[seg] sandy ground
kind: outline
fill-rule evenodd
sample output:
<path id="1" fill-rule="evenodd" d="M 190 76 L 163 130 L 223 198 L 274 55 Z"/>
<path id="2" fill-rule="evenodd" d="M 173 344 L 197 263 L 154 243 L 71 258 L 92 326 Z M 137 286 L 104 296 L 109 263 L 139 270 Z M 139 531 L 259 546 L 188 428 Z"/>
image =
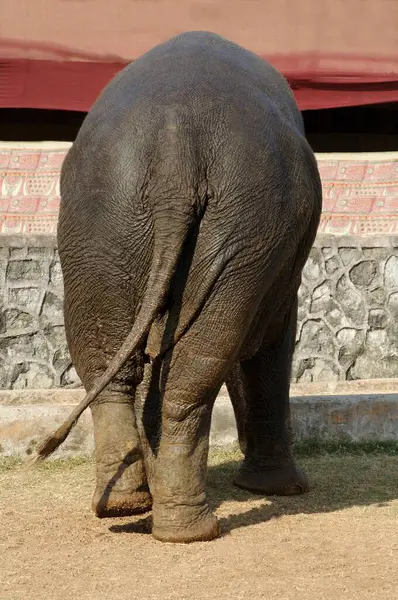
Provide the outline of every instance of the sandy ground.
<path id="1" fill-rule="evenodd" d="M 149 518 L 140 517 L 124 519 L 97 520 L 89 509 L 93 485 L 93 466 L 90 461 L 53 463 L 36 470 L 27 471 L 5 462 L 0 470 L 0 600 L 92 600 L 144 600 L 227 599 L 340 600 L 393 600 L 398 598 L 398 456 L 322 456 L 300 461 L 310 474 L 314 489 L 304 497 L 267 499 L 250 495 L 231 487 L 230 480 L 237 465 L 237 454 L 213 457 L 209 475 L 209 496 L 222 524 L 223 536 L 216 541 L 189 545 L 163 544 L 154 540 L 148 532 Z"/>

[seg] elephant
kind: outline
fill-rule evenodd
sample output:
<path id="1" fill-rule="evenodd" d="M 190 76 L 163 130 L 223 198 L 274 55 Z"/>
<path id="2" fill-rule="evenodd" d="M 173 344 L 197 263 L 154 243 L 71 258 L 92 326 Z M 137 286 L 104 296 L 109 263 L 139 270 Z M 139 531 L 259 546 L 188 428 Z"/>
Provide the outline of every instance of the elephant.
<path id="1" fill-rule="evenodd" d="M 90 406 L 93 418 L 96 462 L 96 486 L 92 506 L 98 517 L 125 516 L 152 510 L 152 535 L 160 541 L 185 543 L 210 540 L 218 536 L 221 528 L 206 499 L 206 479 L 211 415 L 216 396 L 225 381 L 234 408 L 244 457 L 234 484 L 252 492 L 267 495 L 306 493 L 309 482 L 293 458 L 289 403 L 289 390 L 297 320 L 297 296 L 303 269 L 315 237 L 321 213 L 322 191 L 315 155 L 306 139 L 302 117 L 288 83 L 276 69 L 254 53 L 216 34 L 196 31 L 183 33 L 155 47 L 122 70 L 104 89 L 87 115 L 63 163 L 57 241 L 64 282 L 64 311 L 66 335 L 71 358 L 88 394 L 63 425 L 37 447 L 36 461 L 49 456 L 65 439 L 83 411 Z"/>

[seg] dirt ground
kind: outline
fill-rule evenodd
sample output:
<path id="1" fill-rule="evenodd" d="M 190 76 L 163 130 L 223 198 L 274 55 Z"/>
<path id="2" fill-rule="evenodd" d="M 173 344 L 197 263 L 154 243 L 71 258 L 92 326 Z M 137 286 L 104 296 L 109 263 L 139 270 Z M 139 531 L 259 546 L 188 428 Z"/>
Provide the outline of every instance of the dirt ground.
<path id="1" fill-rule="evenodd" d="M 223 536 L 216 541 L 185 546 L 157 542 L 148 533 L 149 517 L 99 520 L 89 511 L 93 487 L 93 465 L 90 460 L 54 461 L 30 472 L 6 460 L 0 461 L 0 600 L 136 600 L 237 599 L 330 600 L 393 600 L 398 598 L 398 457 L 382 455 L 346 456 L 327 455 L 299 460 L 310 475 L 313 487 L 309 495 L 293 498 L 271 498 L 255 497 L 233 488 L 230 482 L 238 463 L 238 452 L 212 455 L 209 473 L 209 497 L 221 520 Z"/>

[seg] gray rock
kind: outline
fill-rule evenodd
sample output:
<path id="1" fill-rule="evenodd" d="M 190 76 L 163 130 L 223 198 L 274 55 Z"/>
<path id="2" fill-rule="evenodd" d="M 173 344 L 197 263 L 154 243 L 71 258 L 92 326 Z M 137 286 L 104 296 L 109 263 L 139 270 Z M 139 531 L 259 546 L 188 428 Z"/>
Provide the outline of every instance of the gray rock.
<path id="1" fill-rule="evenodd" d="M 343 264 L 347 266 L 354 263 L 362 258 L 362 253 L 358 248 L 352 247 L 341 247 L 338 252 Z"/>
<path id="2" fill-rule="evenodd" d="M 37 359 L 41 361 L 46 361 L 48 362 L 50 358 L 50 354 L 48 346 L 44 332 L 39 332 L 34 335 L 34 352 L 33 356 Z"/>
<path id="3" fill-rule="evenodd" d="M 375 330 L 373 331 L 368 331 L 367 336 L 367 347 L 369 351 L 378 354 L 382 353 L 383 354 L 387 354 L 389 349 L 388 345 L 387 332 L 384 330 Z"/>
<path id="4" fill-rule="evenodd" d="M 18 248 L 16 247 L 12 247 L 14 248 L 10 248 L 9 256 L 10 260 L 19 260 L 24 259 L 26 258 L 28 254 L 27 250 L 29 250 L 25 247 Z"/>
<path id="5" fill-rule="evenodd" d="M 398 289 L 398 257 L 394 256 L 390 256 L 390 258 L 386 261 L 384 273 L 384 283 L 386 288 L 390 291 Z"/>
<path id="6" fill-rule="evenodd" d="M 45 271 L 39 261 L 31 260 L 17 260 L 9 262 L 7 270 L 7 278 L 11 281 L 16 281 L 27 280 L 36 281 L 41 279 L 45 275 Z"/>
<path id="7" fill-rule="evenodd" d="M 336 287 L 336 298 L 343 310 L 344 314 L 352 325 L 360 326 L 364 324 L 366 319 L 366 311 L 364 301 L 361 295 L 350 283 L 350 282 L 345 274 L 339 280 Z"/>
<path id="8" fill-rule="evenodd" d="M 326 280 L 320 285 L 315 288 L 312 293 L 311 312 L 316 312 L 320 309 L 325 310 L 329 302 L 332 297 L 332 285 L 330 281 Z"/>
<path id="9" fill-rule="evenodd" d="M 63 375 L 62 381 L 63 385 L 69 385 L 79 386 L 83 385 L 73 366 L 70 366 L 65 372 Z"/>
<path id="10" fill-rule="evenodd" d="M 352 328 L 343 328 L 338 332 L 336 337 L 337 341 L 340 346 L 338 357 L 339 363 L 346 369 L 352 365 L 362 351 L 363 351 L 365 338 L 365 331 Z"/>
<path id="11" fill-rule="evenodd" d="M 323 260 L 322 255 L 317 249 L 313 248 L 303 270 L 303 277 L 312 283 L 318 281 L 320 277 L 323 270 Z"/>
<path id="12" fill-rule="evenodd" d="M 389 248 L 377 247 L 363 247 L 362 250 L 362 254 L 363 258 L 368 259 L 373 259 L 378 261 L 379 262 L 383 260 L 388 257 L 391 251 Z"/>
<path id="13" fill-rule="evenodd" d="M 71 364 L 71 360 L 66 343 L 59 342 L 59 346 L 57 343 L 57 348 L 53 355 L 52 364 L 55 370 L 60 382 L 63 377 L 64 378 L 64 374 L 69 368 Z"/>
<path id="14" fill-rule="evenodd" d="M 367 296 L 368 298 L 368 302 L 370 306 L 384 306 L 386 301 L 386 291 L 384 287 L 379 287 L 375 289 L 368 292 Z"/>
<path id="15" fill-rule="evenodd" d="M 368 331 L 363 351 L 359 356 L 350 370 L 350 379 L 373 379 L 397 377 L 398 369 L 398 354 L 396 348 L 392 345 L 386 330 L 380 329 Z"/>
<path id="16" fill-rule="evenodd" d="M 6 279 L 6 275 L 8 263 L 6 260 L 1 260 L 0 258 L 0 285 L 3 287 L 5 285 Z"/>
<path id="17" fill-rule="evenodd" d="M 38 333 L 24 334 L 19 336 L 0 339 L 0 353 L 14 362 L 20 362 L 35 358 L 44 361 L 48 360 L 49 356 L 47 345 L 43 333 Z"/>
<path id="18" fill-rule="evenodd" d="M 383 309 L 370 309 L 369 314 L 368 321 L 370 329 L 384 329 L 387 325 L 388 321 L 388 317 L 386 313 Z"/>
<path id="19" fill-rule="evenodd" d="M 54 261 L 50 266 L 50 284 L 56 287 L 62 288 L 63 284 L 63 280 L 60 262 L 58 261 Z"/>
<path id="20" fill-rule="evenodd" d="M 31 247 L 29 248 L 28 249 L 28 256 L 33 258 L 46 259 L 50 260 L 53 258 L 54 254 L 54 250 L 53 248 L 41 247 Z"/>
<path id="21" fill-rule="evenodd" d="M 16 308 L 14 309 L 7 309 L 0 314 L 0 333 L 4 333 L 20 329 L 26 329 L 31 327 L 35 325 L 35 318 L 29 313 Z M 3 329 L 2 323 L 4 323 L 4 327 Z"/>
<path id="22" fill-rule="evenodd" d="M 49 322 L 57 324 L 62 324 L 64 319 L 63 318 L 63 303 L 57 295 L 52 292 L 48 291 L 45 296 L 41 312 L 41 317 L 45 317 Z"/>
<path id="23" fill-rule="evenodd" d="M 331 281 L 327 280 L 315 289 L 312 296 L 312 301 L 310 309 L 312 313 L 321 313 L 322 315 L 332 327 L 336 327 L 341 323 L 344 316 L 338 303 L 335 301 Z"/>
<path id="24" fill-rule="evenodd" d="M 398 292 L 394 292 L 389 296 L 388 303 L 388 307 L 392 314 L 396 317 L 398 316 Z"/>
<path id="25" fill-rule="evenodd" d="M 338 256 L 333 256 L 325 262 L 326 273 L 330 276 L 332 275 L 342 267 L 341 263 Z"/>
<path id="26" fill-rule="evenodd" d="M 357 264 L 351 268 L 349 275 L 351 282 L 358 288 L 366 288 L 370 286 L 373 282 L 378 274 L 377 263 L 371 259 L 367 261 L 363 261 Z"/>
<path id="27" fill-rule="evenodd" d="M 36 287 L 23 287 L 19 288 L 8 288 L 8 302 L 32 314 L 38 314 L 40 306 L 41 291 Z"/>
<path id="28" fill-rule="evenodd" d="M 300 353 L 310 356 L 315 354 L 331 356 L 334 354 L 334 347 L 333 334 L 326 324 L 320 319 L 311 319 L 305 322 L 301 330 L 300 339 Z"/>
<path id="29" fill-rule="evenodd" d="M 42 365 L 35 363 L 25 363 L 23 369 L 17 375 L 11 385 L 11 389 L 23 389 L 27 388 L 32 389 L 47 389 L 53 387 L 53 383 L 54 383 L 52 374 Z"/>
<path id="30" fill-rule="evenodd" d="M 340 378 L 340 373 L 338 368 L 335 364 L 333 360 L 325 358 L 315 358 L 305 370 L 297 380 L 299 383 L 325 381 L 329 382 L 332 381 L 338 381 Z"/>
<path id="31" fill-rule="evenodd" d="M 323 247 L 322 249 L 322 253 L 325 259 L 328 259 L 335 255 L 336 252 L 334 248 L 332 247 Z"/>
<path id="32" fill-rule="evenodd" d="M 9 369 L 5 360 L 3 360 L 0 355 L 0 388 L 3 389 L 9 389 L 10 386 Z"/>
<path id="33" fill-rule="evenodd" d="M 299 359 L 295 354 L 293 358 L 292 373 L 292 382 L 296 382 L 300 381 L 304 374 L 307 370 L 311 370 L 315 365 L 315 359 L 311 358 Z"/>
<path id="34" fill-rule="evenodd" d="M 44 332 L 47 342 L 54 353 L 58 350 L 62 350 L 66 356 L 67 352 L 67 346 L 64 327 L 63 325 L 49 325 L 44 328 Z"/>
<path id="35" fill-rule="evenodd" d="M 301 303 L 308 299 L 309 301 L 310 297 L 310 292 L 307 286 L 303 283 L 301 283 L 301 284 L 298 291 L 298 297 L 299 303 Z"/>
<path id="36" fill-rule="evenodd" d="M 309 316 L 311 300 L 310 293 L 306 285 L 302 283 L 299 289 L 298 294 L 298 321 L 301 322 L 305 320 Z"/>
<path id="37" fill-rule="evenodd" d="M 18 360 L 28 358 L 33 356 L 34 352 L 34 334 L 27 334 L 11 338 L 6 338 L 0 339 L 0 353 L 4 356 L 10 359 Z"/>

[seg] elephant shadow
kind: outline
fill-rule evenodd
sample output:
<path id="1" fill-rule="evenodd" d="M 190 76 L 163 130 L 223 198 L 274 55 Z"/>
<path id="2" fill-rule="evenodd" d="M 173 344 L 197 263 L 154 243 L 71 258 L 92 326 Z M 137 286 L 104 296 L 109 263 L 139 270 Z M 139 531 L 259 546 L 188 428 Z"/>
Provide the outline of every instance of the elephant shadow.
<path id="1" fill-rule="evenodd" d="M 240 464 L 240 460 L 232 460 L 216 465 L 210 465 L 208 472 L 208 498 L 211 508 L 217 512 L 223 534 L 225 535 L 236 529 L 259 524 L 283 516 L 305 514 L 328 513 L 356 507 L 363 507 L 373 505 L 382 506 L 398 498 L 398 487 L 396 475 L 398 464 L 398 457 L 386 455 L 365 455 L 359 456 L 348 454 L 344 455 L 328 455 L 302 459 L 298 462 L 308 473 L 311 486 L 310 492 L 304 495 L 284 497 L 266 497 L 249 493 L 234 486 L 232 482 Z M 130 523 L 110 526 L 110 531 L 117 533 L 151 533 L 151 517 L 147 516 Z"/>
<path id="2" fill-rule="evenodd" d="M 223 505 L 233 501 L 231 508 L 237 508 L 236 512 L 220 518 L 221 529 L 226 533 L 238 528 L 250 526 L 283 516 L 334 512 L 355 507 L 375 505 L 382 506 L 393 500 L 398 499 L 398 488 L 396 475 L 398 463 L 398 456 L 374 455 L 357 456 L 348 454 L 339 456 L 329 455 L 298 460 L 299 464 L 306 470 L 310 480 L 310 491 L 304 495 L 292 496 L 278 496 L 266 497 L 241 490 L 231 484 L 240 463 L 237 459 L 209 468 L 209 488 L 208 495 L 213 510 L 222 509 Z M 244 503 L 246 510 L 241 511 L 236 503 Z"/>

